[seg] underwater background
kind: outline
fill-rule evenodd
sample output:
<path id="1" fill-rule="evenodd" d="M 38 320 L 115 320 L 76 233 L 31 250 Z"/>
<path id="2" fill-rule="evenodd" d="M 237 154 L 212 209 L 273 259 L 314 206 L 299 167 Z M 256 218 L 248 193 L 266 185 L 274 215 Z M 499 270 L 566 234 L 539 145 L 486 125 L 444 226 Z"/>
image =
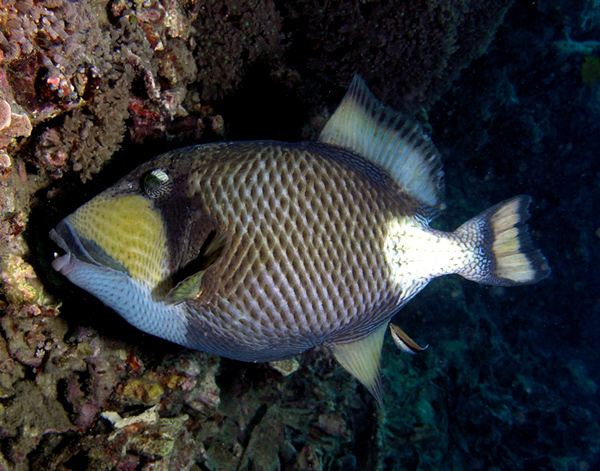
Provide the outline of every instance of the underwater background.
<path id="1" fill-rule="evenodd" d="M 600 469 L 600 350 L 597 345 L 600 332 L 600 9 L 597 0 L 555 1 L 378 1 L 95 0 L 0 0 L 0 286 L 0 470 L 380 470 L 537 470 L 582 471 Z M 314 138 L 337 105 L 354 73 L 360 73 L 379 99 L 419 121 L 443 155 L 447 208 L 433 225 L 447 231 L 495 203 L 521 193 L 532 195 L 530 227 L 534 243 L 547 256 L 553 274 L 536 285 L 512 288 L 484 287 L 454 276 L 436 279 L 395 317 L 427 351 L 414 357 L 398 353 L 390 338 L 385 341 L 382 365 L 385 408 L 380 411 L 366 390 L 337 365 L 326 349 L 316 349 L 290 361 L 248 365 L 181 348 L 137 331 L 109 309 L 56 274 L 50 265 L 55 248 L 46 235 L 56 222 L 141 163 L 166 150 L 194 143 L 246 139 L 300 140 Z"/>

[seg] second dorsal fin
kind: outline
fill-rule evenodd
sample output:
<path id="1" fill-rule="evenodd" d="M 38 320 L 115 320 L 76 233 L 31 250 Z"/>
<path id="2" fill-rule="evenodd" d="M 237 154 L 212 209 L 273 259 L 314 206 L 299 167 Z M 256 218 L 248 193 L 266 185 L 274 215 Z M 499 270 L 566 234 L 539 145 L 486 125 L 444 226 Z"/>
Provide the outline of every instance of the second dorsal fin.
<path id="1" fill-rule="evenodd" d="M 423 132 L 417 123 L 397 112 L 383 106 L 371 92 L 359 76 L 356 74 L 344 98 L 320 134 L 319 140 L 325 143 L 337 145 L 351 150 L 386 170 L 407 194 L 423 205 L 424 209 L 435 210 L 438 206 L 443 185 L 442 180 L 441 160 L 438 152 L 431 141 Z"/>

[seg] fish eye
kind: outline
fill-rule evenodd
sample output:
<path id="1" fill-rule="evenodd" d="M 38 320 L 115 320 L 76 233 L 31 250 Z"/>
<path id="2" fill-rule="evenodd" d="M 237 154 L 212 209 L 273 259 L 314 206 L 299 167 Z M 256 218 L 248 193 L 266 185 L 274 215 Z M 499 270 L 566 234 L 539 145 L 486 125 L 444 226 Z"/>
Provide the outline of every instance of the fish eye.
<path id="1" fill-rule="evenodd" d="M 167 173 L 162 169 L 154 169 L 143 176 L 142 187 L 145 194 L 150 198 L 159 198 L 169 193 L 172 188 L 172 182 Z"/>

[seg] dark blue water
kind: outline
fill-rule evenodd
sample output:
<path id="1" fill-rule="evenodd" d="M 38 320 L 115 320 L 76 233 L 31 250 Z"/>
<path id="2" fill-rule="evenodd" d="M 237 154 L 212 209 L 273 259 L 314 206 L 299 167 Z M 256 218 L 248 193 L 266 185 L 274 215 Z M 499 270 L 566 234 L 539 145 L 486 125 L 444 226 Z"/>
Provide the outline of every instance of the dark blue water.
<path id="1" fill-rule="evenodd" d="M 429 358 L 386 359 L 384 369 L 388 382 L 398 384 L 388 401 L 386 469 L 553 470 L 599 470 L 600 433 L 599 416 L 600 257 L 600 13 L 597 2 L 517 2 L 511 9 L 486 54 L 475 62 L 430 111 L 434 140 L 444 155 L 449 206 L 474 214 L 487 205 L 523 192 L 532 195 L 530 228 L 533 239 L 549 260 L 553 275 L 536 285 L 518 288 L 492 289 L 454 280 L 437 280 L 400 315 L 409 315 L 424 343 L 430 342 Z"/>

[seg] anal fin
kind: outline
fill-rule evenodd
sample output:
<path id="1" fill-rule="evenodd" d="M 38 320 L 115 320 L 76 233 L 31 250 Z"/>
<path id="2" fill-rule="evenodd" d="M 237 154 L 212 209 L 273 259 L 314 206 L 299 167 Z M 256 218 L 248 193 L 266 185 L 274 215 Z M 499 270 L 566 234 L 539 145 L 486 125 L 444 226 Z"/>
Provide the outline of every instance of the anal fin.
<path id="1" fill-rule="evenodd" d="M 367 337 L 357 341 L 346 343 L 339 343 L 331 345 L 331 349 L 337 361 L 343 367 L 367 388 L 377 401 L 381 407 L 383 404 L 380 377 L 380 364 L 381 350 L 385 333 L 387 329 L 387 323 L 385 323 Z"/>

